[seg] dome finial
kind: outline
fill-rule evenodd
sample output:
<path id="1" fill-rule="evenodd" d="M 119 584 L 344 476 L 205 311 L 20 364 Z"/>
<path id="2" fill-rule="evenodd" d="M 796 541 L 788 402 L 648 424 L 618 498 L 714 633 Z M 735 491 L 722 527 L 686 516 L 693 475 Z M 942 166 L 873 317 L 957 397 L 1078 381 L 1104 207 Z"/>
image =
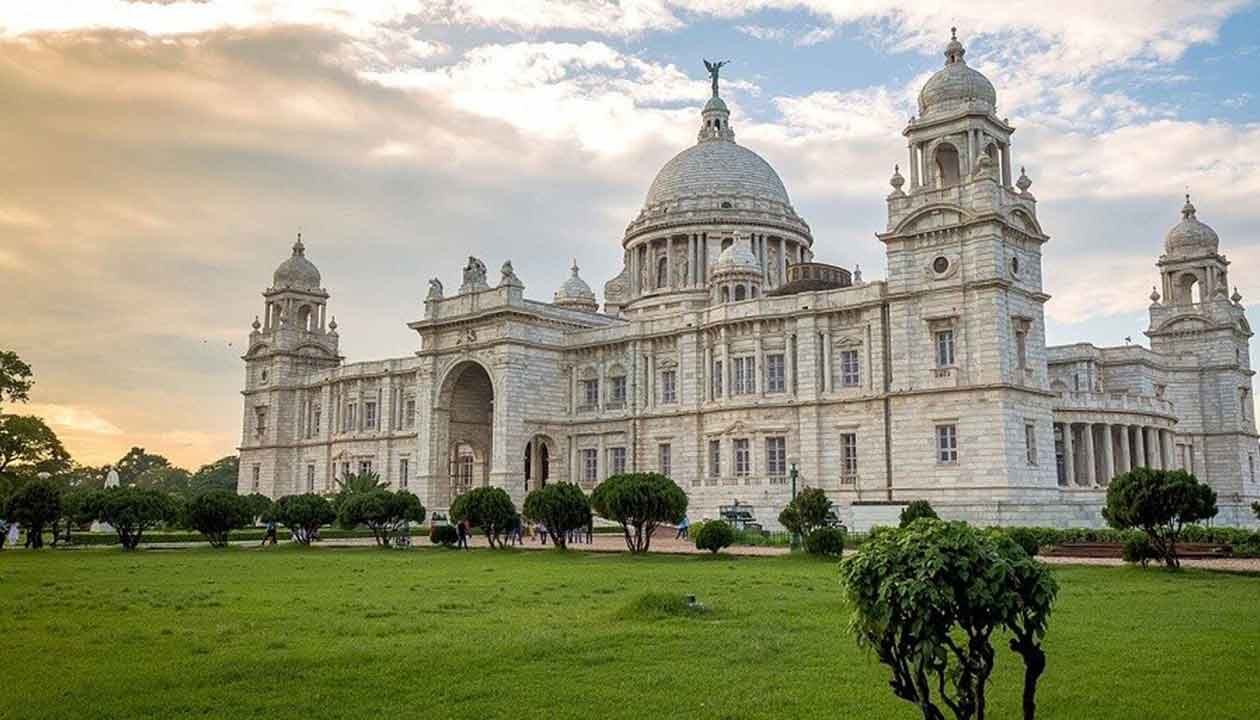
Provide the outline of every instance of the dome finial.
<path id="1" fill-rule="evenodd" d="M 292 247 L 293 255 L 298 256 L 304 255 L 304 245 L 302 241 L 302 235 L 300 229 L 297 233 L 296 241 Z"/>
<path id="2" fill-rule="evenodd" d="M 1160 301 L 1161 297 L 1156 287 L 1154 285 L 1152 288 L 1152 292 L 1149 297 L 1152 303 L 1157 303 Z"/>
<path id="3" fill-rule="evenodd" d="M 578 277 L 579 273 L 579 269 L 578 262 L 575 256 L 572 260 L 571 268 L 571 273 L 572 277 Z"/>
<path id="4" fill-rule="evenodd" d="M 1185 203 L 1182 209 L 1182 216 L 1186 219 L 1194 218 L 1196 214 L 1196 209 L 1191 200 L 1190 193 L 1187 191 L 1185 195 Z"/>
<path id="5" fill-rule="evenodd" d="M 952 26 L 951 29 L 951 40 L 957 40 L 957 30 L 956 26 Z"/>
<path id="6" fill-rule="evenodd" d="M 945 48 L 946 65 L 962 62 L 965 54 L 965 49 L 961 43 L 957 38 L 957 27 L 951 27 L 951 39 Z"/>

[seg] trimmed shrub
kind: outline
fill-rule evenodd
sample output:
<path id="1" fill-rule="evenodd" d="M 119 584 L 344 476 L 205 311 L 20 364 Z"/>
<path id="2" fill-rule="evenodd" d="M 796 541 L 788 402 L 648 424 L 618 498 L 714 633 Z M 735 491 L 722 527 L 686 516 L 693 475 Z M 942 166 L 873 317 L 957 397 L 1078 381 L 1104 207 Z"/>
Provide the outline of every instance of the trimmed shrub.
<path id="1" fill-rule="evenodd" d="M 280 497 L 268 512 L 272 519 L 288 528 L 297 542 L 302 545 L 309 545 L 316 534 L 322 526 L 332 523 L 337 518 L 332 506 L 325 497 L 312 493 L 305 494 Z"/>
<path id="2" fill-rule="evenodd" d="M 113 527 L 124 550 L 134 550 L 142 541 L 144 532 L 157 526 L 175 520 L 179 508 L 169 495 L 161 491 L 133 486 L 125 486 L 103 490 L 98 497 L 98 520 Z"/>
<path id="3" fill-rule="evenodd" d="M 448 548 L 454 546 L 458 541 L 458 532 L 455 526 L 447 524 L 442 525 L 435 525 L 430 528 L 429 537 L 430 543 L 436 545 L 440 544 Z"/>
<path id="4" fill-rule="evenodd" d="M 1118 529 L 1138 529 L 1145 533 L 1155 553 L 1170 568 L 1180 567 L 1175 547 L 1185 525 L 1213 517 L 1217 514 L 1216 493 L 1211 487 L 1198 481 L 1193 475 L 1181 470 L 1169 471 L 1138 467 L 1113 479 L 1107 490 L 1106 504 L 1102 513 L 1109 525 Z"/>
<path id="5" fill-rule="evenodd" d="M 1149 540 L 1143 533 L 1129 538 L 1123 545 L 1122 557 L 1125 562 L 1132 563 L 1140 563 L 1142 568 L 1147 568 L 1149 561 L 1160 559 Z"/>
<path id="6" fill-rule="evenodd" d="M 506 547 L 499 536 L 509 528 L 516 519 L 517 511 L 510 497 L 502 487 L 477 487 L 456 498 L 450 505 L 449 513 L 452 520 L 465 520 L 470 527 L 481 527 L 491 548 L 499 548 Z"/>
<path id="7" fill-rule="evenodd" d="M 272 499 L 257 492 L 244 496 L 249 503 L 251 515 L 251 525 L 257 524 L 259 520 L 267 521 L 274 519 L 278 521 L 273 512 L 273 507 L 274 503 Z"/>
<path id="8" fill-rule="evenodd" d="M 939 519 L 931 505 L 927 500 L 913 500 L 901 512 L 899 518 L 899 527 L 904 528 L 916 520 L 923 518 Z"/>
<path id="9" fill-rule="evenodd" d="M 633 554 L 649 551 L 652 534 L 661 523 L 679 523 L 685 515 L 688 504 L 688 497 L 678 485 L 668 478 L 657 473 L 625 473 L 611 476 L 595 488 L 591 498 L 591 506 L 601 516 L 620 524 L 627 547 Z"/>
<path id="10" fill-rule="evenodd" d="M 846 532 L 841 528 L 822 527 L 816 529 L 804 538 L 804 546 L 807 553 L 814 555 L 838 558 L 842 556 L 846 538 Z"/>
<path id="11" fill-rule="evenodd" d="M 800 491 L 796 496 L 779 514 L 779 521 L 788 531 L 808 537 L 816 528 L 825 526 L 833 504 L 824 491 L 819 488 L 806 488 Z"/>
<path id="12" fill-rule="evenodd" d="M 590 503 L 585 494 L 577 485 L 561 482 L 547 485 L 528 494 L 523 504 L 523 513 L 526 518 L 534 522 L 542 522 L 553 542 L 554 547 L 565 548 L 568 532 L 586 527 L 591 518 Z"/>
<path id="13" fill-rule="evenodd" d="M 252 525 L 252 508 L 247 498 L 225 490 L 212 490 L 198 495 L 189 502 L 184 511 L 184 516 L 188 526 L 204 535 L 212 547 L 226 547 L 232 530 Z"/>
<path id="14" fill-rule="evenodd" d="M 392 492 L 376 489 L 363 492 L 353 492 L 342 500 L 337 513 L 339 524 L 347 530 L 364 524 L 370 529 L 378 545 L 387 548 L 408 522 L 423 522 L 426 515 L 426 510 L 415 495 L 407 491 Z"/>
<path id="15" fill-rule="evenodd" d="M 697 549 L 709 551 L 714 554 L 734 543 L 736 534 L 732 526 L 727 522 L 720 520 L 715 520 L 702 523 L 698 526 L 692 526 L 690 534 Z"/>
<path id="16" fill-rule="evenodd" d="M 56 522 L 62 516 L 62 491 L 59 485 L 50 479 L 36 478 L 26 482 L 8 497 L 6 514 L 9 520 L 26 528 L 30 547 L 35 548 L 43 547 L 42 535 L 45 527 Z"/>

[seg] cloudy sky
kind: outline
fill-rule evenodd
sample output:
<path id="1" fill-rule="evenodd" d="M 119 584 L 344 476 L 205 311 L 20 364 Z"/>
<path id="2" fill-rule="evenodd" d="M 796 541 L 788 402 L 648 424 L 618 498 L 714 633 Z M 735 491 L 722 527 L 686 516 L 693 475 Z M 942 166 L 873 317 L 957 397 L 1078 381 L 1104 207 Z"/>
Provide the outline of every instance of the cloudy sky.
<path id="1" fill-rule="evenodd" d="M 922 81 L 940 65 L 950 26 L 957 25 L 970 63 L 989 75 L 999 91 L 999 112 L 1015 124 L 1014 162 L 1027 166 L 1051 242 L 1044 248 L 1049 342 L 1140 343 L 1163 234 L 1176 220 L 1187 185 L 1203 219 L 1219 231 L 1244 303 L 1260 299 L 1260 21 L 1260 6 L 1243 0 L 989 0 L 885 3 L 874 0 L 304 0 L 66 0 L 0 4 L 0 169 L 0 347 L 14 348 L 35 367 L 37 383 L 29 409 L 47 418 L 81 462 L 108 463 L 134 443 L 191 466 L 231 452 L 239 436 L 243 345 L 270 276 L 300 230 L 324 279 L 350 360 L 405 355 L 418 347 L 405 322 L 419 318 L 427 277 L 455 285 L 465 256 L 474 253 L 494 269 L 509 257 L 534 298 L 549 299 L 574 255 L 596 288 L 618 271 L 619 240 L 658 167 L 695 138 L 698 107 L 709 92 L 701 57 L 732 59 L 722 76 L 738 140 L 765 156 L 780 172 L 799 212 L 812 224 L 820 260 L 862 267 L 867 280 L 882 276 L 883 199 L 893 164 L 904 161 L 903 129 Z"/>

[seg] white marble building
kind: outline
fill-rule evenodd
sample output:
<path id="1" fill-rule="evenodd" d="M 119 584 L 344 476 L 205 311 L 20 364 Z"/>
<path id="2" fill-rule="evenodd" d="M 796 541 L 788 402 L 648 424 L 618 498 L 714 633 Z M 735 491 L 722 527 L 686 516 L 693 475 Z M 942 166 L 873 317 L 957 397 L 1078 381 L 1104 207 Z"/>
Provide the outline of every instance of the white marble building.
<path id="1" fill-rule="evenodd" d="M 623 237 L 624 270 L 604 286 L 604 312 L 575 266 L 550 303 L 528 299 L 509 262 L 492 288 L 483 263 L 471 257 L 455 294 L 432 281 L 422 317 L 407 325 L 419 335 L 419 351 L 405 358 L 348 363 L 339 355 L 336 323 L 327 321 L 328 294 L 300 239 L 276 272 L 248 344 L 239 488 L 274 495 L 329 491 L 344 473 L 372 469 L 394 486 L 416 492 L 431 511 L 446 508 L 452 496 L 478 484 L 502 485 L 518 500 L 544 482 L 567 480 L 589 489 L 612 472 L 663 471 L 690 494 L 693 518 L 713 517 L 737 502 L 770 527 L 789 496 L 789 467 L 798 467 L 801 483 L 829 491 L 852 528 L 884 521 L 907 501 L 926 497 L 944 515 L 988 524 L 1097 525 L 1108 478 L 1135 465 L 1188 468 L 1218 489 L 1222 524 L 1254 524 L 1247 506 L 1260 496 L 1248 350 L 1251 332 L 1214 233 L 1187 202 L 1158 259 L 1160 289 L 1151 294 L 1149 348 L 1045 345 L 1041 254 L 1047 243 L 1027 177 L 1012 158 L 1012 128 L 996 114 L 996 91 L 983 75 L 967 66 L 956 38 L 945 48 L 946 62 L 919 93 L 919 113 L 906 128 L 909 180 L 894 172 L 883 232 L 888 277 L 868 282 L 855 270 L 815 262 L 815 240 L 771 165 L 738 142 L 718 89 L 702 110 L 698 141 L 664 165 Z"/>

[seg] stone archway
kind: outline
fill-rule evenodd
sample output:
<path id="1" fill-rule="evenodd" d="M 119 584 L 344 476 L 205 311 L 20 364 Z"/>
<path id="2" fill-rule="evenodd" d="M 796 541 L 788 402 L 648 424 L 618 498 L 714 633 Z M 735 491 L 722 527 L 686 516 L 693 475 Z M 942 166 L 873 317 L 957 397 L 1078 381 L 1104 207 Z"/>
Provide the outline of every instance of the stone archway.
<path id="1" fill-rule="evenodd" d="M 556 475 L 554 471 L 557 458 L 555 442 L 548 436 L 539 434 L 532 437 L 525 446 L 524 453 L 524 469 L 525 493 L 541 488 L 555 479 Z"/>
<path id="2" fill-rule="evenodd" d="M 446 459 L 446 470 L 439 480 L 436 494 L 447 505 L 455 497 L 470 489 L 489 485 L 489 481 L 496 440 L 494 436 L 494 409 L 495 393 L 493 381 L 487 369 L 481 363 L 471 360 L 463 360 L 452 366 L 445 376 L 438 396 L 436 438 L 438 442 L 436 450 Z"/>

